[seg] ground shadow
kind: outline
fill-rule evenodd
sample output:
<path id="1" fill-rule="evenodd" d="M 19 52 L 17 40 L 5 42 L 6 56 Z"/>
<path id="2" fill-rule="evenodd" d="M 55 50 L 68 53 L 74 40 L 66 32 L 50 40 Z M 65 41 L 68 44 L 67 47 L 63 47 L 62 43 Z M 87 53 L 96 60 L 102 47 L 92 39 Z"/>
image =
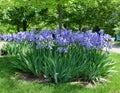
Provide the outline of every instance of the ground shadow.
<path id="1" fill-rule="evenodd" d="M 12 66 L 11 61 L 14 61 L 15 57 L 11 56 L 4 56 L 2 57 L 1 55 L 0 60 L 0 78 L 4 78 L 2 77 L 7 78 L 8 78 L 15 74 L 15 70 Z"/>

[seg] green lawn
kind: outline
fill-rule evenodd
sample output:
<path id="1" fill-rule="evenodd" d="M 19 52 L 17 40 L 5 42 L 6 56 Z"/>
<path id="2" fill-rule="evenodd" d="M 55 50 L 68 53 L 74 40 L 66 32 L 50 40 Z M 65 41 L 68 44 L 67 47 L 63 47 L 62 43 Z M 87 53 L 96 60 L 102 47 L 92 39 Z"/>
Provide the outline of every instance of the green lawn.
<path id="1" fill-rule="evenodd" d="M 36 82 L 25 81 L 18 79 L 18 75 L 16 74 L 15 70 L 11 68 L 10 60 L 11 61 L 15 58 L 13 57 L 0 57 L 0 93 L 120 93 L 120 54 L 117 54 L 113 53 L 111 54 L 110 55 L 110 56 L 114 61 L 116 63 L 115 65 L 115 69 L 118 71 L 114 73 L 111 74 L 113 75 L 109 78 L 109 82 L 107 82 L 98 86 L 94 87 L 95 88 L 90 88 L 83 86 L 80 84 L 73 84 L 67 83 L 55 85 L 56 84 L 40 84 Z"/>

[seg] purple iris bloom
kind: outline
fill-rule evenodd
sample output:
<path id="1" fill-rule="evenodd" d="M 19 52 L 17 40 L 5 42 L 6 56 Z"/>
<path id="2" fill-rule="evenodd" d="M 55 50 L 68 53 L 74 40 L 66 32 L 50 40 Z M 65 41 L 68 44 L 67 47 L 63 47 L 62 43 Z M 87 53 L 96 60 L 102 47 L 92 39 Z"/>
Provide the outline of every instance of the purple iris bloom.
<path id="1" fill-rule="evenodd" d="M 27 41 L 32 44 L 34 43 L 37 44 L 36 47 L 36 49 L 40 47 L 41 45 L 43 48 L 52 49 L 53 44 L 54 46 L 57 45 L 58 47 L 57 51 L 62 52 L 67 52 L 68 48 L 70 47 L 68 46 L 74 45 L 72 44 L 77 45 L 79 45 L 85 47 L 87 48 L 85 49 L 93 49 L 102 50 L 103 48 L 110 49 L 111 47 L 110 40 L 111 42 L 111 36 L 107 34 L 105 34 L 103 30 L 100 30 L 99 33 L 93 32 L 91 31 L 93 30 L 89 30 L 85 32 L 79 32 L 81 31 L 75 32 L 71 31 L 73 30 L 62 29 L 64 30 L 56 29 L 56 32 L 55 32 L 51 30 L 41 31 L 37 34 L 36 33 L 36 29 L 34 29 L 29 32 L 27 31 L 23 32 L 19 32 L 16 34 L 0 35 L 0 40 L 9 41 L 15 41 L 19 43 L 26 41 Z M 67 47 L 68 47 L 67 49 L 66 47 Z"/>

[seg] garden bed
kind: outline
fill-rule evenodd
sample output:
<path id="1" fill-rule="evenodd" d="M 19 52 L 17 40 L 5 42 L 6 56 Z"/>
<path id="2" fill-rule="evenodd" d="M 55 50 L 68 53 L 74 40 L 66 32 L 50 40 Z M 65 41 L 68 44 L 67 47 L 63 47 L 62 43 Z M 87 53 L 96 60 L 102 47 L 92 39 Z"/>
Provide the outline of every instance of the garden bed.
<path id="1" fill-rule="evenodd" d="M 5 52 L 6 51 L 8 55 L 12 56 L 16 56 L 16 59 L 11 62 L 13 66 L 13 68 L 15 68 L 26 73 L 30 73 L 38 78 L 42 76 L 44 77 L 45 81 L 57 84 L 59 83 L 63 83 L 75 81 L 83 81 L 93 83 L 100 82 L 101 78 L 107 77 L 110 74 L 113 67 L 113 62 L 110 60 L 108 55 L 109 51 L 108 51 L 111 47 L 110 43 L 111 39 L 110 35 L 106 34 L 105 35 L 103 30 L 100 30 L 99 33 L 93 32 L 90 30 L 86 32 L 75 32 L 71 30 L 62 29 L 64 30 L 57 29 L 56 32 L 55 32 L 51 30 L 41 31 L 38 34 L 36 30 L 35 30 L 23 32 L 19 32 L 16 34 L 1 35 L 1 40 L 4 40 L 9 42 L 1 49 Z M 105 48 L 105 51 L 103 51 L 103 48 Z"/>

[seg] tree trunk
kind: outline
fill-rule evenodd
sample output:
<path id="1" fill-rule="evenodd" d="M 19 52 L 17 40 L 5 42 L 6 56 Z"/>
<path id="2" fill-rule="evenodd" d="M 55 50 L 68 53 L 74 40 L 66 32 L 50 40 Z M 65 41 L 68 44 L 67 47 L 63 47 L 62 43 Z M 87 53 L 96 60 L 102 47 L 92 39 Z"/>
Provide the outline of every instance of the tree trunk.
<path id="1" fill-rule="evenodd" d="M 25 20 L 23 20 L 23 31 L 27 31 L 27 21 Z"/>
<path id="2" fill-rule="evenodd" d="M 62 5 L 60 4 L 58 4 L 58 18 L 59 28 L 62 29 Z"/>
<path id="3" fill-rule="evenodd" d="M 16 28 L 18 32 L 20 32 L 20 28 L 18 24 L 16 27 Z"/>

